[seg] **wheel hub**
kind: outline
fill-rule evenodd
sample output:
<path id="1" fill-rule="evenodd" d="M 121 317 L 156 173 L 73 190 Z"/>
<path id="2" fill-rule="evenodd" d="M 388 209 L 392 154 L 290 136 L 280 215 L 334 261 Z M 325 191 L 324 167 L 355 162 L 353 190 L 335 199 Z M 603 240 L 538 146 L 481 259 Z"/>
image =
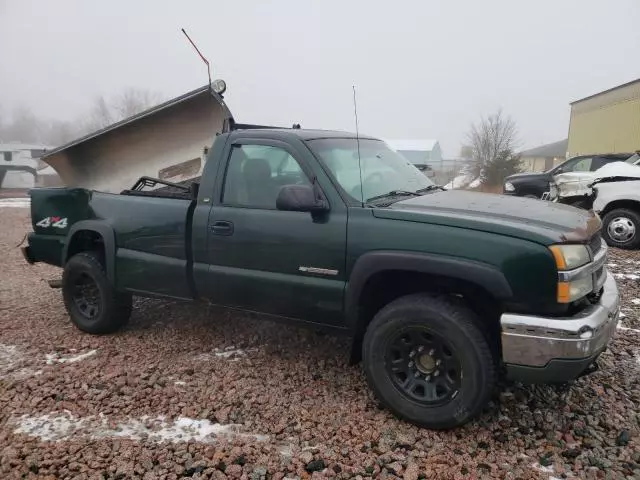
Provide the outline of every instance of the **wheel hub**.
<path id="1" fill-rule="evenodd" d="M 459 359 L 446 340 L 438 335 L 427 330 L 421 326 L 416 326 L 399 333 L 387 346 L 385 355 L 387 372 L 397 389 L 404 395 L 412 400 L 428 406 L 440 405 L 449 401 L 456 396 L 461 385 L 462 371 Z"/>
<path id="2" fill-rule="evenodd" d="M 436 368 L 437 364 L 437 359 L 426 353 L 423 354 L 419 355 L 416 361 L 416 369 L 421 373 L 425 374 L 429 374 L 433 373 Z"/>
<path id="3" fill-rule="evenodd" d="M 627 242 L 634 238 L 636 232 L 636 228 L 634 223 L 629 218 L 625 217 L 616 217 L 609 223 L 608 228 L 608 232 L 610 237 L 614 240 L 618 242 Z"/>
<path id="4" fill-rule="evenodd" d="M 89 319 L 93 319 L 97 317 L 100 311 L 100 293 L 98 287 L 93 278 L 86 274 L 82 274 L 77 277 L 73 283 L 73 292 L 72 294 L 73 300 L 77 308 L 82 315 Z"/>

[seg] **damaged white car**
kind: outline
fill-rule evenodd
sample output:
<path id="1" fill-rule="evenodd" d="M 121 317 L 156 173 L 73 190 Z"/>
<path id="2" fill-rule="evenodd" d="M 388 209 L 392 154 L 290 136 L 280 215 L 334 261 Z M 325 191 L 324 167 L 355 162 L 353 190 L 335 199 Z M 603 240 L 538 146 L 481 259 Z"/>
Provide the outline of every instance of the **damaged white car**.
<path id="1" fill-rule="evenodd" d="M 598 179 L 610 177 L 632 176 L 638 171 L 640 171 L 640 155 L 637 152 L 625 160 L 606 164 L 594 171 L 577 170 L 556 174 L 553 178 L 553 183 L 555 183 L 555 188 L 551 189 L 557 191 L 558 202 L 573 205 L 579 207 L 584 207 L 588 197 L 591 193 L 590 184 Z"/>
<path id="2" fill-rule="evenodd" d="M 637 157 L 635 162 L 619 162 L 605 166 L 597 171 L 597 178 L 585 185 L 586 192 L 580 199 L 580 208 L 591 209 L 601 217 L 603 224 L 603 237 L 609 246 L 626 249 L 635 249 L 640 247 L 640 165 Z M 559 196 L 554 201 L 565 203 Z"/>

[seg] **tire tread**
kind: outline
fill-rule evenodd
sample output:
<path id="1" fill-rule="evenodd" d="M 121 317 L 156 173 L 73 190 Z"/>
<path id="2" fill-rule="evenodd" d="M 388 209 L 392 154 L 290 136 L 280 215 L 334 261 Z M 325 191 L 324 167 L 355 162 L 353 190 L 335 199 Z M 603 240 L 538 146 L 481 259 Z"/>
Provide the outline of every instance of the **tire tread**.
<path id="1" fill-rule="evenodd" d="M 108 280 L 104 266 L 100 259 L 100 253 L 89 251 L 79 253 L 70 258 L 65 266 L 65 270 L 63 274 L 63 297 L 65 305 L 73 323 L 81 330 L 93 334 L 106 334 L 115 332 L 127 323 L 132 313 L 132 299 L 131 295 L 116 291 L 112 284 Z M 91 325 L 84 324 L 74 318 L 73 307 L 71 300 L 64 292 L 64 288 L 66 273 L 68 268 L 74 268 L 75 265 L 88 267 L 97 277 L 96 282 L 101 283 L 100 287 L 106 289 L 106 295 L 107 301 L 102 307 L 105 311 L 103 318 L 97 324 Z"/>
<path id="2" fill-rule="evenodd" d="M 396 313 L 408 307 L 413 308 L 419 308 L 431 311 L 435 310 L 443 316 L 455 321 L 468 337 L 471 342 L 475 345 L 480 362 L 484 365 L 484 381 L 477 396 L 465 413 L 461 413 L 460 418 L 438 419 L 432 419 L 422 420 L 408 417 L 406 413 L 398 410 L 387 402 L 383 402 L 395 415 L 417 425 L 434 429 L 446 429 L 462 425 L 477 415 L 487 403 L 493 391 L 497 376 L 497 360 L 490 347 L 485 335 L 479 328 L 480 321 L 477 315 L 460 299 L 449 295 L 425 293 L 417 293 L 398 298 L 381 309 L 375 316 L 367 328 L 363 345 L 363 359 L 367 359 L 371 337 L 377 329 L 387 322 L 392 321 Z M 373 383 L 371 377 L 367 374 L 367 381 L 378 398 L 382 398 L 377 386 Z"/>

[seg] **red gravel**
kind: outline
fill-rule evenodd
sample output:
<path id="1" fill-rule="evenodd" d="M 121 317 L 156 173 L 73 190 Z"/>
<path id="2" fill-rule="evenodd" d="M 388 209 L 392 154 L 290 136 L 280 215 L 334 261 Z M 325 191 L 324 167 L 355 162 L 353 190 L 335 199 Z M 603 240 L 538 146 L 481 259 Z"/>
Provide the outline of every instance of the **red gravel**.
<path id="1" fill-rule="evenodd" d="M 550 388 L 530 389 L 505 386 L 480 419 L 456 431 L 436 432 L 419 429 L 398 420 L 379 407 L 365 384 L 361 366 L 347 367 L 348 341 L 215 308 L 155 300 L 138 300 L 129 326 L 117 334 L 100 337 L 81 333 L 69 324 L 58 290 L 51 290 L 45 281 L 59 277 L 60 270 L 44 265 L 27 266 L 16 246 L 30 227 L 27 209 L 1 208 L 0 253 L 0 478 L 200 478 L 279 479 L 285 476 L 304 478 L 497 478 L 640 478 L 640 369 L 639 350 L 640 307 L 631 301 L 640 298 L 640 280 L 631 276 L 640 270 L 640 253 L 612 251 L 610 256 L 622 290 L 626 317 L 612 347 L 602 358 L 603 370 L 578 381 L 565 397 Z M 195 440 L 158 443 L 153 437 L 181 416 L 225 425 L 236 424 L 239 434 L 215 435 Z M 27 434 L 14 431 L 28 419 L 43 423 L 56 417 L 77 427 L 75 431 L 58 431 L 60 441 L 44 441 L 42 428 Z M 135 421 L 147 422 L 149 430 L 133 439 L 125 436 Z M 70 361 L 94 350 L 94 354 Z"/>

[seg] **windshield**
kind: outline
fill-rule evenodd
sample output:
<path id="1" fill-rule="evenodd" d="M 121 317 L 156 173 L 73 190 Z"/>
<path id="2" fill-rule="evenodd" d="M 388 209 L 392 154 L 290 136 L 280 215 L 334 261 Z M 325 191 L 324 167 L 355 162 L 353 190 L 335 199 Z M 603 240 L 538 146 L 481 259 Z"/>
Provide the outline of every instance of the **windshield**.
<path id="1" fill-rule="evenodd" d="M 428 187 L 434 185 L 429 179 L 404 157 L 394 151 L 385 143 L 379 140 L 361 139 L 359 143 L 360 161 L 362 171 L 360 174 L 358 156 L 358 143 L 356 139 L 348 138 L 315 139 L 307 142 L 312 151 L 320 158 L 346 193 L 353 199 L 359 201 L 368 199 L 395 191 L 415 192 Z"/>
<path id="2" fill-rule="evenodd" d="M 636 164 L 640 158 L 640 157 L 637 153 L 633 155 L 626 160 L 625 163 L 632 164 Z"/>

